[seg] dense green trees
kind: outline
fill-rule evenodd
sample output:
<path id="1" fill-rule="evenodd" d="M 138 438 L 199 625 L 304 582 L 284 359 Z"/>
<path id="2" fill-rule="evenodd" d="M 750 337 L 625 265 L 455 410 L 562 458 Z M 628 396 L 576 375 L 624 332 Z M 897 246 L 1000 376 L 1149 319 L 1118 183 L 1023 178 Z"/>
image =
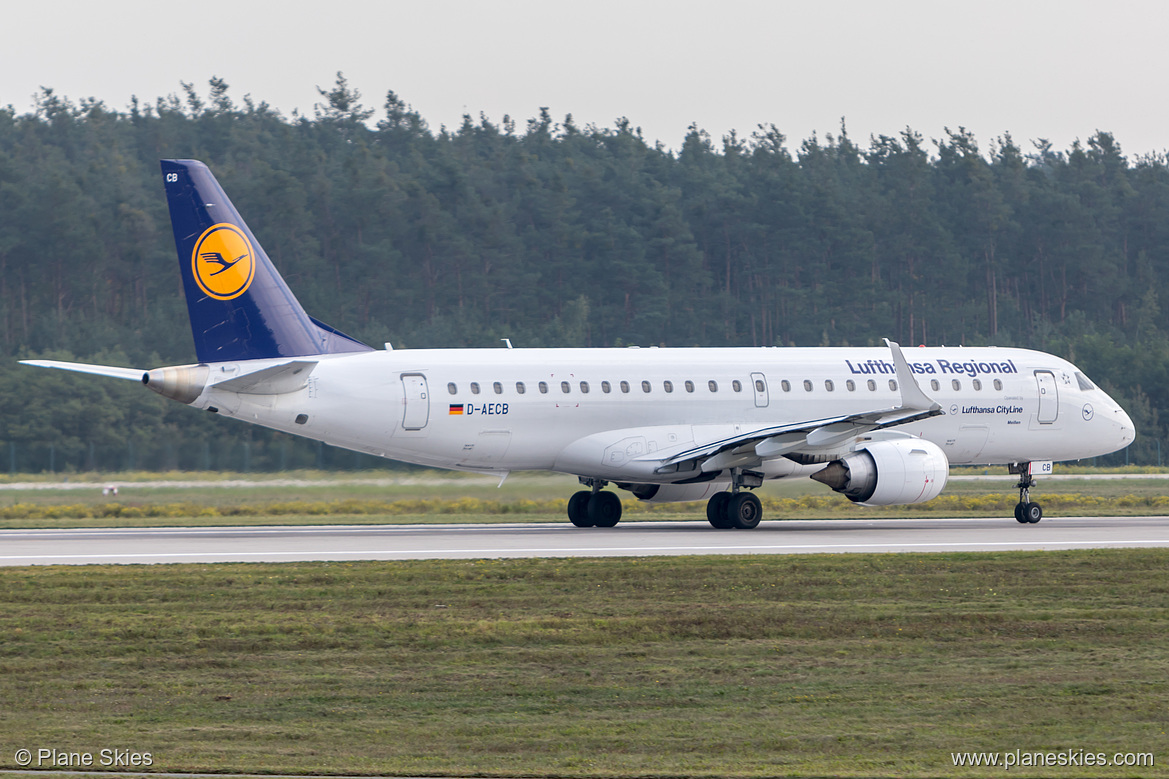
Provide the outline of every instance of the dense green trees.
<path id="1" fill-rule="evenodd" d="M 1128 457 L 1156 463 L 1169 395 L 1165 379 L 1169 338 L 1158 302 L 1169 279 L 1169 163 L 1164 156 L 1124 157 L 1116 139 L 1103 131 L 1063 152 L 1040 140 L 1029 152 L 1007 135 L 982 148 L 964 128 L 930 142 L 911 130 L 857 144 L 846 132 L 802 141 L 794 151 L 775 126 L 717 142 L 691 126 L 678 151 L 647 143 L 628 119 L 606 128 L 555 121 L 544 109 L 520 130 L 514 120 L 465 117 L 460 127 L 435 129 L 391 91 L 377 115 L 340 76 L 309 117 L 283 115 L 247 96 L 237 102 L 222 79 L 119 112 L 91 99 L 75 103 L 45 89 L 29 113 L 0 108 L 0 347 L 9 358 L 0 368 L 0 440 L 16 468 L 271 466 L 355 462 L 351 457 L 206 418 L 117 382 L 52 375 L 13 366 L 18 356 L 50 355 L 147 367 L 190 361 L 192 352 L 157 159 L 189 156 L 208 162 L 310 313 L 370 343 L 403 346 L 494 346 L 505 336 L 518 345 L 756 345 L 877 344 L 884 335 L 906 343 L 1030 345 L 1069 356 L 1114 391 L 1134 415 L 1142 436 Z"/>

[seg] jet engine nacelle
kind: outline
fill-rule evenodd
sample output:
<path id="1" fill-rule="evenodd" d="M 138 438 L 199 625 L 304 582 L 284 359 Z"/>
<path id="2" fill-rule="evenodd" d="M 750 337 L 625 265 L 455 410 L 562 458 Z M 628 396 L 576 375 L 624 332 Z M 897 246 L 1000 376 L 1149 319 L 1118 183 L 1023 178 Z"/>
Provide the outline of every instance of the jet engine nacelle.
<path id="1" fill-rule="evenodd" d="M 936 497 L 945 486 L 948 476 L 948 460 L 940 447 L 929 441 L 913 438 L 868 442 L 862 448 L 832 462 L 824 469 L 810 477 L 827 485 L 856 503 L 864 505 L 888 505 L 921 503 Z"/>
<path id="2" fill-rule="evenodd" d="M 629 490 L 641 501 L 653 503 L 681 502 L 705 500 L 715 493 L 725 489 L 729 483 L 725 481 L 711 481 L 692 484 L 619 484 L 618 486 Z"/>

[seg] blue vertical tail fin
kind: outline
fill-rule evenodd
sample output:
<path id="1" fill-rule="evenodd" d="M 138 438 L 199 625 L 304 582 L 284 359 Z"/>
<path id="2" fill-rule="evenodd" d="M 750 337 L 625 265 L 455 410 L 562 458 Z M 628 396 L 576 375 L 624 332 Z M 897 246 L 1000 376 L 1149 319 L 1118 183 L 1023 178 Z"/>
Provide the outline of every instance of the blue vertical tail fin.
<path id="1" fill-rule="evenodd" d="M 301 306 L 206 165 L 194 160 L 161 160 L 161 166 L 198 360 L 202 363 L 297 357 L 334 353 L 371 351 L 370 347 L 310 317 Z"/>

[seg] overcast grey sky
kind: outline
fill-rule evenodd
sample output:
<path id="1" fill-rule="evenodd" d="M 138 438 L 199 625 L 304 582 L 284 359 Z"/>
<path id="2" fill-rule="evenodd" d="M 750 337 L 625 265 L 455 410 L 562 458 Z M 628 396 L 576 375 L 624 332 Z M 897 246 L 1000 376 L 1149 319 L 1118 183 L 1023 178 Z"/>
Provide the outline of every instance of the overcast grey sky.
<path id="1" fill-rule="evenodd" d="M 126 109 L 133 94 L 146 101 L 180 90 L 180 81 L 193 82 L 203 95 L 212 76 L 225 78 L 237 103 L 248 93 L 289 115 L 294 108 L 311 115 L 317 86 L 329 88 L 340 70 L 380 117 L 386 91 L 393 89 L 432 125 L 457 127 L 464 112 L 498 121 L 507 113 L 521 126 L 546 105 L 558 121 L 571 112 L 577 124 L 609 126 L 624 115 L 652 141 L 677 148 L 692 122 L 719 139 L 732 128 L 747 136 L 761 123 L 774 123 L 794 148 L 813 133 L 837 133 L 843 116 L 851 137 L 865 145 L 872 134 L 896 134 L 908 126 L 931 138 L 942 137 L 944 127 L 966 126 L 984 148 L 1006 131 L 1028 151 L 1031 139 L 1048 138 L 1060 150 L 1100 129 L 1113 132 L 1128 155 L 1169 150 L 1169 45 L 1165 44 L 1169 5 L 1162 0 L 1046 1 L 766 2 L 762 0 L 536 2 L 532 0 L 449 1 L 253 0 L 59 2 L 11 3 L 0 16 L 0 102 L 26 113 L 40 85 L 70 98 L 96 97 L 115 109 Z"/>

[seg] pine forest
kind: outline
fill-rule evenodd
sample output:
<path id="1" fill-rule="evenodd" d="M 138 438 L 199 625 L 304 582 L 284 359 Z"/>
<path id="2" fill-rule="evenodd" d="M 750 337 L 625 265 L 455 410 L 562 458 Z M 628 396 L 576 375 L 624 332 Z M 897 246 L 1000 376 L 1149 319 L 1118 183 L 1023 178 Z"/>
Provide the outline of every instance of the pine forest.
<path id="1" fill-rule="evenodd" d="M 885 336 L 904 344 L 1035 347 L 1070 359 L 1123 404 L 1138 426 L 1137 443 L 1099 464 L 1159 464 L 1169 416 L 1169 329 L 1159 303 L 1169 287 L 1169 158 L 1162 154 L 1129 157 L 1104 129 L 1062 150 L 1041 139 L 977 139 L 960 126 L 928 140 L 912 129 L 863 141 L 838 133 L 795 141 L 773 125 L 719 139 L 692 125 L 676 148 L 645 140 L 632 117 L 602 128 L 540 111 L 529 120 L 466 116 L 458 127 L 434 128 L 395 92 L 370 105 L 338 74 L 310 116 L 285 115 L 250 96 L 237 97 L 222 79 L 119 109 L 42 90 L 27 111 L 0 107 L 0 372 L 0 460 L 11 472 L 159 469 L 271 470 L 298 467 L 372 467 L 381 461 L 200 414 L 130 383 L 18 366 L 18 358 L 42 357 L 150 368 L 195 360 L 157 160 L 194 157 L 208 164 L 309 313 L 372 346 L 500 348 L 505 337 L 516 346 L 752 346 L 881 345 Z"/>

